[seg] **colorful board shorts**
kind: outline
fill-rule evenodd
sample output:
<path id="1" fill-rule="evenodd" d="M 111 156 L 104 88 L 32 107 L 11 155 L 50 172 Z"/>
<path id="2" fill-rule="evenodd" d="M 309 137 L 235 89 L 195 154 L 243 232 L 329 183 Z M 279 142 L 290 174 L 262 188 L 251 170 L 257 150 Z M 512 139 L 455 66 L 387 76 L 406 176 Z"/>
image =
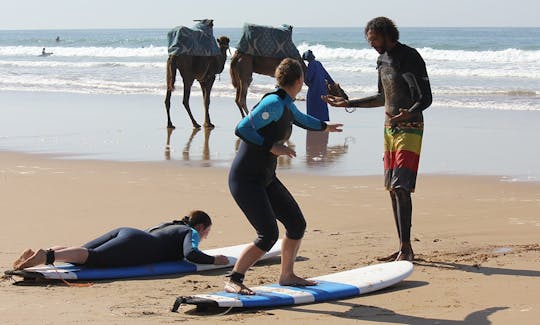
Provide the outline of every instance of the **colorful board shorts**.
<path id="1" fill-rule="evenodd" d="M 401 123 L 396 126 L 385 126 L 384 139 L 384 164 L 385 184 L 386 190 L 392 190 L 396 188 L 400 188 L 414 193 L 415 188 L 423 135 L 423 122 L 411 122 L 409 123 Z"/>

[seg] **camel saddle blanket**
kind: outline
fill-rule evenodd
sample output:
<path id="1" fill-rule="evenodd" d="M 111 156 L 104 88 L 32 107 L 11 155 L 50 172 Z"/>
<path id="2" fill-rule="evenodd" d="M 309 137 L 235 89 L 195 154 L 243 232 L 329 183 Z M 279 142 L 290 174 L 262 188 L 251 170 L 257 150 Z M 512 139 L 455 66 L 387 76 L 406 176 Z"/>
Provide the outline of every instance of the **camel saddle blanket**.
<path id="1" fill-rule="evenodd" d="M 287 25 L 283 25 L 279 27 L 264 26 L 245 23 L 243 29 L 243 34 L 237 46 L 237 51 L 255 56 L 278 58 L 300 58 L 299 52 L 292 40 L 292 26 Z"/>
<path id="2" fill-rule="evenodd" d="M 205 19 L 196 23 L 192 29 L 184 26 L 177 26 L 168 32 L 168 51 L 169 55 L 181 55 L 204 56 L 219 56 L 221 53 L 213 34 L 213 20 Z"/>

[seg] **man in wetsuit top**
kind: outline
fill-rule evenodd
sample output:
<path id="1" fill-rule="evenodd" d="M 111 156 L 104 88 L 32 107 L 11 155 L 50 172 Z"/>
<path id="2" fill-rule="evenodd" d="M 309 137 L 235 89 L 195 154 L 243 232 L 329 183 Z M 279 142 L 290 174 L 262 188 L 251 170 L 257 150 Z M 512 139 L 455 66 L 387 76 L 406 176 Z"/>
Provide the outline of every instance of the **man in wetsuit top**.
<path id="1" fill-rule="evenodd" d="M 423 133 L 423 111 L 432 104 L 432 97 L 430 85 L 424 61 L 416 50 L 399 42 L 399 32 L 392 20 L 385 17 L 377 17 L 368 22 L 364 31 L 368 42 L 380 55 L 377 61 L 378 79 L 378 91 L 376 95 L 360 99 L 350 100 L 333 96 L 324 96 L 323 100 L 335 107 L 372 107 L 385 106 L 384 161 L 385 186 L 390 194 L 395 221 L 400 241 L 399 251 L 378 260 L 414 260 L 414 255 L 410 238 L 412 211 L 411 193 L 415 190 L 416 180 Z"/>

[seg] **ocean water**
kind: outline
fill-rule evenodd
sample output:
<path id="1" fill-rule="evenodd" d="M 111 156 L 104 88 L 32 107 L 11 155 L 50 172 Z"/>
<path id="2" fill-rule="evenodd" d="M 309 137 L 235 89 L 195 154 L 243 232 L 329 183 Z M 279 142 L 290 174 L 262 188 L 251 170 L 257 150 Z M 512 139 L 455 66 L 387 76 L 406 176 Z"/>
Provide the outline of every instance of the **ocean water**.
<path id="1" fill-rule="evenodd" d="M 182 85 L 178 81 L 172 102 L 172 119 L 177 128 L 172 134 L 167 131 L 163 100 L 165 95 L 166 29 L 153 30 L 76 30 L 0 31 L 0 149 L 49 154 L 61 157 L 129 161 L 164 161 L 189 166 L 228 167 L 234 157 L 237 140 L 233 130 L 241 116 L 233 101 L 234 91 L 230 81 L 228 63 L 215 83 L 212 94 L 211 116 L 216 128 L 212 131 L 193 132 L 180 100 Z M 498 175 L 504 180 L 540 181 L 540 158 L 538 126 L 540 122 L 540 28 L 401 28 L 401 41 L 418 49 L 426 62 L 434 96 L 433 104 L 425 114 L 426 126 L 419 173 L 449 174 Z M 373 175 L 382 173 L 382 128 L 384 116 L 380 109 L 365 109 L 349 114 L 340 109 L 330 108 L 331 120 L 345 123 L 344 132 L 337 134 L 308 133 L 296 127 L 289 144 L 298 152 L 295 159 L 280 159 L 279 169 L 328 175 Z M 377 53 L 367 45 L 361 28 L 296 28 L 292 34 L 300 52 L 311 49 L 337 82 L 353 97 L 372 95 L 376 90 L 377 79 L 376 64 Z M 263 93 L 273 89 L 274 78 L 254 75 L 247 105 L 254 105 Z M 192 110 L 199 123 L 203 122 L 201 91 L 195 83 L 192 93 Z M 240 37 L 241 29 L 216 29 L 215 36 L 226 35 L 231 38 L 232 52 Z M 39 56 L 43 47 L 54 54 L 47 57 Z M 305 111 L 305 102 L 299 101 L 296 106 Z"/>
<path id="2" fill-rule="evenodd" d="M 50 30 L 0 31 L 0 91 L 61 92 L 91 94 L 138 94 L 163 95 L 165 91 L 165 66 L 167 55 L 166 29 L 135 29 L 131 30 Z M 401 41 L 418 49 L 426 62 L 434 95 L 433 108 L 449 108 L 540 111 L 540 28 L 401 28 Z M 371 94 L 376 91 L 376 72 L 375 68 L 377 53 L 367 45 L 361 28 L 294 28 L 293 39 L 301 53 L 310 48 L 338 83 L 354 98 Z M 233 99 L 234 91 L 230 82 L 228 61 L 225 69 L 214 85 L 213 96 Z M 249 98 L 258 98 L 273 87 L 273 78 L 255 75 L 249 94 Z M 241 28 L 225 29 L 215 28 L 215 36 L 226 35 L 231 38 L 232 52 L 240 37 Z M 53 55 L 45 57 L 39 56 L 43 47 Z M 200 96 L 200 90 L 196 84 L 193 89 L 193 96 Z M 177 82 L 177 89 L 182 90 L 181 82 Z M 54 41 L 58 35 L 60 42 Z"/>

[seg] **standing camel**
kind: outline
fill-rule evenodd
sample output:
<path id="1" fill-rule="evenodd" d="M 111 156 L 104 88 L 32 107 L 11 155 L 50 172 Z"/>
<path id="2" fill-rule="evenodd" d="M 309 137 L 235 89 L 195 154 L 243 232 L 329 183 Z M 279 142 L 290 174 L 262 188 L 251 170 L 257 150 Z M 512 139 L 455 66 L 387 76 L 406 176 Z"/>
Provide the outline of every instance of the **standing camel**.
<path id="1" fill-rule="evenodd" d="M 230 69 L 230 74 L 232 83 L 236 91 L 235 101 L 243 117 L 248 114 L 247 101 L 246 103 L 247 92 L 252 80 L 252 74 L 256 73 L 268 76 L 274 77 L 274 73 L 276 68 L 283 59 L 256 56 L 236 51 L 231 60 Z M 338 83 L 332 84 L 327 83 L 327 93 L 331 95 L 338 96 L 348 99 L 347 95 Z M 301 63 L 305 75 L 307 68 L 302 59 L 296 59 Z"/>
<path id="2" fill-rule="evenodd" d="M 251 74 L 255 73 L 264 75 L 274 77 L 275 69 L 284 58 L 277 58 L 256 56 L 236 51 L 231 60 L 230 67 L 230 75 L 233 86 L 236 90 L 236 94 L 235 101 L 243 117 L 248 114 L 248 110 L 246 100 L 248 88 L 253 79 Z M 294 58 L 300 62 L 305 74 L 307 68 L 304 62 L 299 58 Z"/>
<path id="3" fill-rule="evenodd" d="M 168 123 L 167 128 L 175 128 L 171 121 L 170 114 L 170 100 L 176 79 L 176 70 L 178 70 L 183 80 L 183 104 L 190 118 L 194 128 L 202 127 L 197 123 L 192 114 L 189 104 L 190 93 L 194 80 L 198 81 L 202 89 L 205 114 L 205 120 L 204 125 L 207 129 L 215 126 L 211 123 L 209 114 L 210 96 L 211 90 L 215 80 L 215 75 L 219 74 L 223 71 L 229 47 L 229 38 L 225 36 L 220 36 L 217 40 L 221 54 L 217 56 L 206 56 L 176 55 L 170 55 L 167 61 L 167 91 L 165 101 Z"/>

